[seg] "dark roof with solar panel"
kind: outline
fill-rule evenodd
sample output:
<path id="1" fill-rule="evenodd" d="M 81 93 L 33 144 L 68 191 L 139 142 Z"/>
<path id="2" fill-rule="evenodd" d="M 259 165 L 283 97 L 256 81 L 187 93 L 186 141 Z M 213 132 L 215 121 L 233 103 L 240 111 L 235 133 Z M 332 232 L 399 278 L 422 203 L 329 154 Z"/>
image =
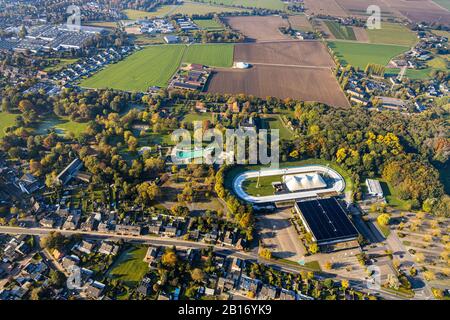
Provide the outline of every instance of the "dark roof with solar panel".
<path id="1" fill-rule="evenodd" d="M 353 239 L 357 237 L 358 233 L 355 227 L 348 217 L 346 212 L 335 198 L 329 198 L 327 199 L 321 199 L 306 201 L 299 201 L 296 203 L 304 219 L 316 240 L 318 244 L 325 243 L 342 241 Z"/>

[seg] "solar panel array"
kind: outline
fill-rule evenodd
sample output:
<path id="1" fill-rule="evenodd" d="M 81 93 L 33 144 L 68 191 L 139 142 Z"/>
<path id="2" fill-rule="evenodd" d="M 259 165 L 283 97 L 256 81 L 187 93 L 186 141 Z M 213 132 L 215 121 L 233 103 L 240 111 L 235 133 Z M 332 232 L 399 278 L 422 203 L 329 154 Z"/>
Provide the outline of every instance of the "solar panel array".
<path id="1" fill-rule="evenodd" d="M 358 236 L 358 232 L 343 209 L 335 198 L 330 198 L 326 199 L 296 202 L 308 226 L 319 244 L 332 241 L 354 238 Z"/>

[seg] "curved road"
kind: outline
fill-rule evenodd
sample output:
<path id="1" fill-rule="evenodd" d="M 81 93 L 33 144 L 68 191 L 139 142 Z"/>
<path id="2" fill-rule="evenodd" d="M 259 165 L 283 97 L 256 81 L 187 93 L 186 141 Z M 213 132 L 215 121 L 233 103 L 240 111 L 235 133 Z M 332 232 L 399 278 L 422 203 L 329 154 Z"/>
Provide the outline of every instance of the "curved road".
<path id="1" fill-rule="evenodd" d="M 236 194 L 242 199 L 251 203 L 266 203 L 271 202 L 292 200 L 302 198 L 307 198 L 316 197 L 322 193 L 336 192 L 339 193 L 345 190 L 345 182 L 342 176 L 334 170 L 326 166 L 316 165 L 309 165 L 305 166 L 285 168 L 281 169 L 270 169 L 258 171 L 247 171 L 242 173 L 236 177 L 233 182 L 233 187 Z M 264 177 L 268 176 L 281 175 L 303 173 L 307 173 L 309 172 L 318 172 L 326 176 L 331 177 L 334 181 L 333 186 L 329 188 L 314 190 L 304 191 L 266 196 L 262 196 L 258 197 L 249 195 L 244 191 L 242 185 L 244 181 L 250 178 L 256 178 L 259 176 Z"/>

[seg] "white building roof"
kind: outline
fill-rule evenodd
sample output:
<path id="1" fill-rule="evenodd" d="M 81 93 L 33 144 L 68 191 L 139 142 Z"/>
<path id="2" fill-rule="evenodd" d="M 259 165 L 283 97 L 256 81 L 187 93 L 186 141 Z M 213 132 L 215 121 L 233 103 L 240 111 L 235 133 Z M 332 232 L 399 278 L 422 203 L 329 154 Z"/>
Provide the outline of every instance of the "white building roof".
<path id="1" fill-rule="evenodd" d="M 290 192 L 294 192 L 299 191 L 326 188 L 326 184 L 322 177 L 317 173 L 307 173 L 305 174 L 285 175 L 282 179 L 287 188 Z"/>
<path id="2" fill-rule="evenodd" d="M 378 180 L 370 179 L 366 179 L 366 184 L 368 189 L 368 193 L 376 196 L 383 197 L 383 191 L 380 183 Z"/>

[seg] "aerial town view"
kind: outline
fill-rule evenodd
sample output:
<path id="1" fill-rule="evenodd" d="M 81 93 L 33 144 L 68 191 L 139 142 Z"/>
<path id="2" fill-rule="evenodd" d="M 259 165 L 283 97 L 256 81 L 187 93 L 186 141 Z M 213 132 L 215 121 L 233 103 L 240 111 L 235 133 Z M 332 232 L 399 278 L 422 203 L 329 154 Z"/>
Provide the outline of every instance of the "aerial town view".
<path id="1" fill-rule="evenodd" d="M 306 305 L 315 300 L 450 300 L 450 0 L 0 0 L 0 300 L 153 300 L 153 304 L 184 303 L 178 314 L 195 313 L 213 317 L 214 309 L 190 310 L 189 303 L 246 303 L 268 307 L 283 300 Z"/>

